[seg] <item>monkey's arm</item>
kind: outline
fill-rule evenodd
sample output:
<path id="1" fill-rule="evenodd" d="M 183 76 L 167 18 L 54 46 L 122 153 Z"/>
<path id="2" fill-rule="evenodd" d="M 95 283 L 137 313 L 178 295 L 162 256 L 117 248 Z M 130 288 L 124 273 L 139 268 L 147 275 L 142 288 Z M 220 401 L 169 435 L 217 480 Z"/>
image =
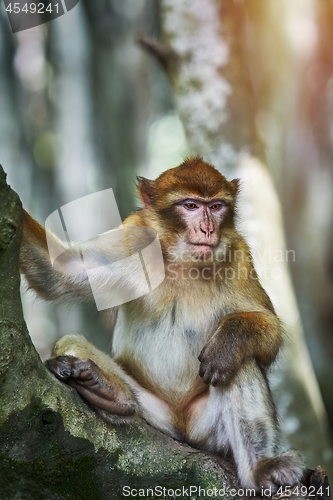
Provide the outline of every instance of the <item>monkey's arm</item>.
<path id="1" fill-rule="evenodd" d="M 225 317 L 222 321 L 214 335 L 204 347 L 199 356 L 199 361 L 201 362 L 199 375 L 203 378 L 204 382 L 214 386 L 220 383 L 224 384 L 228 383 L 237 372 L 245 359 L 250 357 L 255 358 L 262 367 L 268 367 L 274 360 L 282 343 L 283 338 L 281 325 L 279 320 L 273 312 L 269 311 L 261 312 L 245 312 L 232 314 Z"/>
<path id="2" fill-rule="evenodd" d="M 123 293 L 126 299 L 129 290 L 140 295 L 142 269 L 139 257 L 127 259 L 136 251 L 136 246 L 140 244 L 144 246 L 151 237 L 139 234 L 142 228 L 138 228 L 135 234 L 120 230 L 111 231 L 86 242 L 74 245 L 70 247 L 61 242 L 56 236 L 46 230 L 25 211 L 23 211 L 24 231 L 20 255 L 20 267 L 27 280 L 30 287 L 47 300 L 82 300 L 92 298 L 92 286 L 94 291 L 103 295 L 109 294 L 112 287 L 119 295 Z M 51 254 L 58 255 L 52 264 L 48 248 L 51 246 Z M 131 240 L 131 249 L 129 245 L 130 236 Z"/>
<path id="3" fill-rule="evenodd" d="M 23 236 L 20 253 L 20 270 L 25 276 L 30 287 L 46 300 L 63 300 L 79 298 L 90 298 L 92 294 L 85 268 L 82 262 L 80 251 L 78 247 L 69 248 L 53 234 L 47 230 L 35 220 L 23 209 Z M 52 264 L 49 253 L 48 244 L 51 246 L 51 252 L 59 256 Z"/>

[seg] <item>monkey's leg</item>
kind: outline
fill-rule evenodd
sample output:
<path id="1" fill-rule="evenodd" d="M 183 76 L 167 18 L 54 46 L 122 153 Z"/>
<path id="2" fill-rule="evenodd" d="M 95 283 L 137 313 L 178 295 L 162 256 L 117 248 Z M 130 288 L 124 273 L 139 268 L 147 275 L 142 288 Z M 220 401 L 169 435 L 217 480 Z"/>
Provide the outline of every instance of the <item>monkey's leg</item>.
<path id="1" fill-rule="evenodd" d="M 70 334 L 59 339 L 52 350 L 52 358 L 46 361 L 47 368 L 58 378 L 76 389 L 79 393 L 94 409 L 98 415 L 106 421 L 114 424 L 129 423 L 133 414 L 140 416 L 152 425 L 168 435 L 179 439 L 180 435 L 179 431 L 174 424 L 174 413 L 172 408 L 160 398 L 142 387 L 131 377 L 125 373 L 122 369 L 111 357 L 100 351 L 87 341 L 83 336 L 76 334 Z"/>
<path id="2" fill-rule="evenodd" d="M 67 383 L 78 391 L 80 395 L 92 405 L 95 411 L 104 419 L 112 423 L 125 423 L 135 411 L 137 405 L 135 397 L 131 388 L 130 378 L 123 371 L 112 359 L 89 343 L 82 335 L 70 334 L 60 339 L 55 345 L 52 351 L 52 358 L 46 361 L 46 366 L 58 379 Z"/>
<path id="3" fill-rule="evenodd" d="M 220 386 L 210 387 L 209 395 L 198 401 L 190 411 L 189 434 L 189 441 L 192 445 L 218 452 L 226 451 L 231 448 L 236 464 L 241 487 L 254 488 L 260 493 L 262 487 L 271 489 L 272 493 L 276 492 L 280 486 L 293 486 L 301 480 L 304 470 L 303 460 L 295 450 L 283 451 L 282 440 L 277 420 L 275 408 L 265 375 L 254 360 L 249 360 L 240 370 L 231 384 L 226 387 Z"/>

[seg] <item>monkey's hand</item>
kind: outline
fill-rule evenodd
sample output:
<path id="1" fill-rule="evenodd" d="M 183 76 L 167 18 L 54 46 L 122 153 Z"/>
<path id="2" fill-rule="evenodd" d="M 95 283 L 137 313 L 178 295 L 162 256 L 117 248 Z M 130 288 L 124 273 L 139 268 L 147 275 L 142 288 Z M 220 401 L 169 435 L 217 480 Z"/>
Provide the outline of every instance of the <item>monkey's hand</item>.
<path id="1" fill-rule="evenodd" d="M 95 363 L 89 359 L 80 360 L 72 356 L 59 356 L 45 361 L 45 366 L 61 381 L 65 382 L 77 390 L 79 394 L 89 402 L 93 406 L 110 413 L 123 416 L 127 416 L 133 414 L 135 409 L 133 402 L 128 397 L 126 386 L 121 380 L 114 378 L 110 381 Z"/>
<path id="2" fill-rule="evenodd" d="M 239 369 L 242 363 L 245 358 L 255 358 L 261 366 L 268 367 L 274 360 L 277 354 L 282 341 L 282 331 L 280 323 L 277 317 L 271 311 L 263 311 L 261 312 L 246 312 L 231 314 L 225 317 L 222 321 L 218 329 L 202 350 L 199 356 L 201 363 L 199 374 L 203 379 L 206 384 L 210 384 L 214 386 L 218 384 L 228 384 Z"/>
<path id="3" fill-rule="evenodd" d="M 228 384 L 239 369 L 244 359 L 244 353 L 246 350 L 246 339 L 241 334 L 225 335 L 218 331 L 203 348 L 198 358 L 201 363 L 200 365 L 199 376 L 202 377 L 205 383 L 215 386 L 219 384 Z"/>

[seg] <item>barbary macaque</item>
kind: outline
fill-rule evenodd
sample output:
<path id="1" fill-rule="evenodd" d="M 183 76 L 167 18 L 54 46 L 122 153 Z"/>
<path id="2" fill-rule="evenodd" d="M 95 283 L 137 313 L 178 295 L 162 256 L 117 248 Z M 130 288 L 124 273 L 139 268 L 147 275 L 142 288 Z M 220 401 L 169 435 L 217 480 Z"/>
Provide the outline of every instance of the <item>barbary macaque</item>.
<path id="1" fill-rule="evenodd" d="M 116 239 L 111 231 L 86 242 L 69 247 L 48 232 L 24 211 L 24 234 L 21 252 L 21 269 L 30 287 L 47 300 L 63 301 L 93 299 L 88 273 L 95 269 L 94 284 L 106 293 L 108 284 L 124 293 L 129 289 L 138 297 L 117 306 L 117 320 L 114 332 L 111 357 L 99 351 L 79 334 L 66 335 L 57 342 L 46 365 L 57 378 L 75 388 L 100 417 L 113 424 L 130 422 L 135 413 L 161 431 L 194 447 L 219 453 L 232 452 L 242 487 L 259 489 L 271 487 L 273 493 L 281 486 L 292 486 L 301 480 L 304 470 L 302 459 L 295 450 L 284 450 L 276 413 L 267 378 L 267 370 L 276 358 L 283 339 L 282 327 L 269 298 L 259 282 L 247 244 L 235 228 L 235 205 L 239 180 L 229 181 L 211 165 L 198 157 L 185 160 L 182 164 L 163 173 L 154 181 L 138 177 L 138 191 L 144 206 L 125 219 L 123 237 Z M 165 277 L 157 277 L 161 283 L 146 294 L 142 294 L 138 265 L 125 262 L 129 246 L 133 254 L 151 241 L 144 233 L 145 228 L 156 231 L 161 245 Z M 59 256 L 51 264 L 47 242 Z M 136 228 L 130 242 L 126 228 Z M 153 252 L 148 259 L 153 264 L 155 256 Z"/>

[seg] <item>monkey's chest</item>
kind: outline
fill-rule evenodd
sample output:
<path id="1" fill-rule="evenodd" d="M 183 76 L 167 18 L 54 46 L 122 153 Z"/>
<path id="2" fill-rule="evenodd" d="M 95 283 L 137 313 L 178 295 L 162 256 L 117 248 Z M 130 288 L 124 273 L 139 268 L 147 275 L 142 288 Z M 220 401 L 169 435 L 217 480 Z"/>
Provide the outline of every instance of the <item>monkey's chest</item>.
<path id="1" fill-rule="evenodd" d="M 113 354 L 116 360 L 144 387 L 175 403 L 182 401 L 191 394 L 202 391 L 202 382 L 198 375 L 199 371 L 199 365 L 198 356 L 202 348 L 217 328 L 215 322 L 202 322 L 197 318 L 177 315 L 173 307 L 169 312 L 162 317 L 155 320 L 147 322 L 147 318 L 140 320 L 137 316 L 134 320 L 125 314 L 120 314 L 114 334 L 113 347 Z"/>

